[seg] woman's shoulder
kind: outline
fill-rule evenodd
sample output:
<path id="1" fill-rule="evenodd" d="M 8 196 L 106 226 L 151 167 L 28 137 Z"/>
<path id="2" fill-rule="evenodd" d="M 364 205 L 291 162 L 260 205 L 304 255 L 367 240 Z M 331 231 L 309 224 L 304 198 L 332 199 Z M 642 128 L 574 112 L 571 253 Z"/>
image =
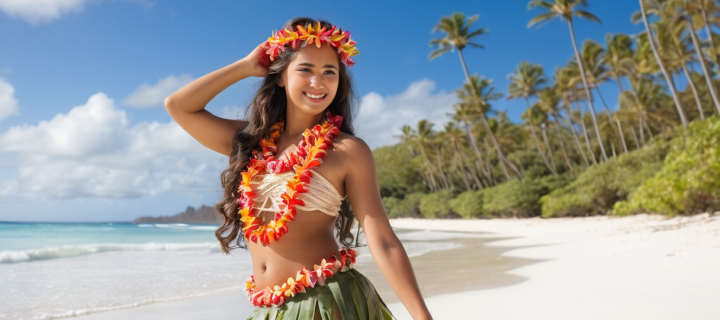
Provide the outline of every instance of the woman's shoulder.
<path id="1" fill-rule="evenodd" d="M 335 151 L 339 154 L 345 164 L 374 161 L 372 151 L 364 140 L 356 136 L 342 132 L 341 132 L 334 142 Z"/>
<path id="2" fill-rule="evenodd" d="M 336 138 L 334 142 L 335 149 L 343 153 L 354 154 L 358 155 L 363 154 L 372 153 L 370 148 L 365 141 L 358 137 L 344 132 L 340 132 L 340 134 Z"/>

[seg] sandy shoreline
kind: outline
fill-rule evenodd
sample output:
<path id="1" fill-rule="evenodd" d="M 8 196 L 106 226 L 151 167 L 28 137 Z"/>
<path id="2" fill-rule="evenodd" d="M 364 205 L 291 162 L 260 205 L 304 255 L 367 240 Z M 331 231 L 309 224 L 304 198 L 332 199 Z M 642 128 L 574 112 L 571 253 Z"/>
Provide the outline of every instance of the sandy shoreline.
<path id="1" fill-rule="evenodd" d="M 429 297 L 426 301 L 435 319 L 716 319 L 720 319 L 720 304 L 716 302 L 720 293 L 720 214 L 668 219 L 660 216 L 641 215 L 619 218 L 598 217 L 561 219 L 493 220 L 464 221 L 460 220 L 393 220 L 394 227 L 456 231 L 472 231 L 495 232 L 492 236 L 513 237 L 517 238 L 492 242 L 491 246 L 521 247 L 502 254 L 506 257 L 516 257 L 545 260 L 518 268 L 508 273 L 529 279 L 512 286 Z M 389 307 L 401 319 L 411 319 L 401 304 L 395 303 Z"/>
<path id="2" fill-rule="evenodd" d="M 462 243 L 466 248 L 437 251 L 411 258 L 424 296 L 435 319 L 720 319 L 720 305 L 716 302 L 720 293 L 720 214 L 669 219 L 658 216 L 641 215 L 621 218 L 596 217 L 559 219 L 489 220 L 437 220 L 393 219 L 391 223 L 395 228 L 463 232 L 481 232 L 468 238 L 448 240 Z M 228 295 L 160 303 L 129 309 L 95 314 L 81 317 L 86 320 L 145 319 L 196 319 L 206 317 L 216 319 L 243 319 L 252 309 L 243 295 Z M 358 264 L 358 269 L 371 279 L 398 319 L 412 319 L 387 284 L 375 266 Z"/>

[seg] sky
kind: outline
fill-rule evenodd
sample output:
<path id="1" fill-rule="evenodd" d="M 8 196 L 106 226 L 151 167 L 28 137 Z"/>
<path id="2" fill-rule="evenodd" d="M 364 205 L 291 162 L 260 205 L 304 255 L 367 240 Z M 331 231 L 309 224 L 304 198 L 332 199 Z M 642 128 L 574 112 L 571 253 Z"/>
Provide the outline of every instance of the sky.
<path id="1" fill-rule="evenodd" d="M 430 40 L 442 35 L 431 32 L 442 16 L 457 12 L 481 15 L 472 28 L 484 28 L 489 31 L 475 40 L 486 49 L 469 48 L 463 51 L 470 72 L 492 79 L 497 91 L 506 93 L 507 77 L 522 60 L 542 64 L 550 77 L 555 67 L 564 65 L 573 54 L 567 23 L 557 20 L 529 29 L 526 23 L 542 10 L 527 11 L 527 0 L 483 1 L 371 1 L 339 2 L 260 1 L 98 0 L 0 0 L 0 221 L 126 221 L 145 215 L 171 215 L 184 211 L 188 206 L 213 205 L 222 194 L 218 175 L 228 166 L 226 157 L 203 148 L 171 120 L 162 105 L 163 98 L 194 79 L 242 58 L 292 17 L 305 16 L 324 19 L 351 33 L 360 52 L 351 71 L 360 103 L 355 121 L 356 134 L 372 147 L 395 144 L 402 125 L 414 125 L 421 119 L 430 119 L 438 130 L 446 123 L 456 99 L 453 91 L 462 86 L 464 76 L 456 51 L 429 61 Z M 580 20 L 575 21 L 578 42 L 590 38 L 603 44 L 606 33 L 639 33 L 643 26 L 630 23 L 631 13 L 639 8 L 635 0 L 590 0 L 586 9 L 598 16 L 602 24 Z M 260 78 L 242 80 L 218 95 L 206 108 L 211 112 L 229 118 L 241 118 Z M 506 111 L 515 123 L 526 106 L 524 101 L 500 99 L 491 105 L 496 111 Z M 605 83 L 601 88 L 611 109 L 617 103 L 616 83 Z"/>

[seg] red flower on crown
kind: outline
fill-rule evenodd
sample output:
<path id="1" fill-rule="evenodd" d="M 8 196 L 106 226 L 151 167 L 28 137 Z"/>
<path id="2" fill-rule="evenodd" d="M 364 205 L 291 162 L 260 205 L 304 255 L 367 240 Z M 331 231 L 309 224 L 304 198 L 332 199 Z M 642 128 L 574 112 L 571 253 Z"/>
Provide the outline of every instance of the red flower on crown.
<path id="1" fill-rule="evenodd" d="M 356 63 L 350 58 L 360 53 L 355 46 L 356 42 L 352 40 L 349 31 L 343 31 L 335 26 L 328 29 L 319 22 L 315 26 L 308 24 L 304 26 L 300 25 L 295 26 L 296 31 L 286 29 L 275 32 L 267 41 L 268 50 L 265 52 L 271 61 L 273 61 L 290 46 L 293 50 L 297 50 L 301 41 L 305 41 L 305 45 L 315 44 L 319 49 L 323 43 L 327 43 L 336 49 L 341 61 L 348 66 L 352 66 Z"/>

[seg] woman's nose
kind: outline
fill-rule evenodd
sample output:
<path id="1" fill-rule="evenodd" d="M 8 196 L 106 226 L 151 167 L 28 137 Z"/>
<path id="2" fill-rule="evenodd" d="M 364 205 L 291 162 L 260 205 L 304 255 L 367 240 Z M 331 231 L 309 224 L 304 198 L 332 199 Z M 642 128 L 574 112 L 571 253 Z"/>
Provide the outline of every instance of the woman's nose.
<path id="1" fill-rule="evenodd" d="M 324 84 L 320 76 L 315 75 L 310 78 L 310 83 L 312 87 L 317 88 L 324 88 Z"/>

